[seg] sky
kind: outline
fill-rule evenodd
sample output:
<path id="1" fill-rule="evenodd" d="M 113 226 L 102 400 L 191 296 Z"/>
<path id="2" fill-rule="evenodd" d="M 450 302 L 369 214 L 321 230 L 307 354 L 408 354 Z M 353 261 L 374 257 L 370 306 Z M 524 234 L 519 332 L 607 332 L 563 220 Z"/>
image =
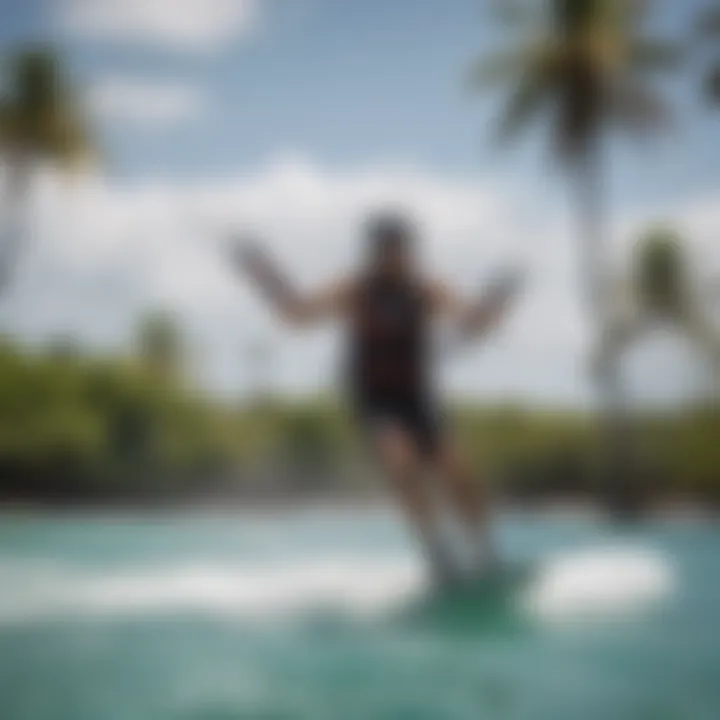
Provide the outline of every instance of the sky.
<path id="1" fill-rule="evenodd" d="M 489 342 L 445 364 L 442 375 L 452 393 L 488 399 L 515 399 L 554 404 L 588 403 L 592 398 L 585 365 L 593 330 L 581 306 L 571 185 L 553 162 L 540 131 L 502 152 L 490 141 L 499 98 L 477 96 L 467 90 L 467 71 L 473 60 L 498 44 L 499 30 L 483 0 L 115 0 L 0 0 L 0 51 L 7 52 L 28 41 L 49 39 L 62 49 L 103 150 L 104 167 L 67 185 L 48 170 L 39 174 L 31 209 L 31 238 L 13 290 L 0 305 L 0 327 L 34 343 L 69 333 L 100 349 L 126 346 L 138 314 L 148 307 L 165 307 L 178 314 L 192 342 L 194 372 L 204 386 L 230 396 L 246 391 L 252 380 L 246 349 L 261 342 L 275 349 L 267 381 L 284 392 L 316 391 L 336 384 L 340 336 L 332 327 L 303 335 L 283 329 L 224 263 L 221 238 L 229 227 L 258 234 L 308 289 L 350 266 L 358 250 L 360 220 L 369 210 L 389 206 L 407 209 L 421 224 L 426 266 L 468 294 L 503 264 L 520 261 L 530 274 L 527 291 L 504 327 Z M 639 233 L 653 222 L 672 222 L 685 236 L 700 276 L 720 276 L 720 144 L 716 139 L 720 118 L 699 99 L 698 55 L 684 73 L 660 85 L 677 110 L 671 129 L 661 138 L 635 144 L 614 139 L 604 153 L 608 182 L 609 237 L 616 258 L 626 257 Z M 687 345 L 659 334 L 634 352 L 627 368 L 642 399 L 700 393 L 701 366 Z M 704 0 L 658 1 L 651 30 L 668 36 L 686 34 Z"/>

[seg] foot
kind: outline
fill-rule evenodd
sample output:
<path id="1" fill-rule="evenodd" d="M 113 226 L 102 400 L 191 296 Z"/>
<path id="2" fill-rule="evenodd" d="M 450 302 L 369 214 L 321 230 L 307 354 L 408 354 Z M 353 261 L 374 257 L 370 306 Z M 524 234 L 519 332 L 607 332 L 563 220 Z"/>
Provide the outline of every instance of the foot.
<path id="1" fill-rule="evenodd" d="M 483 532 L 482 537 L 477 534 L 472 535 L 468 532 L 464 535 L 457 533 L 453 540 L 452 546 L 453 550 L 454 563 L 466 584 L 472 584 L 483 578 L 493 570 L 496 565 L 495 554 L 490 542 Z"/>
<path id="2" fill-rule="evenodd" d="M 484 542 L 481 547 L 477 548 L 471 567 L 469 575 L 475 581 L 482 580 L 495 573 L 499 565 L 498 556 L 491 547 Z"/>
<path id="3" fill-rule="evenodd" d="M 445 553 L 435 553 L 429 556 L 429 565 L 432 585 L 436 588 L 444 589 L 457 587 L 467 582 L 467 576 L 454 560 Z"/>

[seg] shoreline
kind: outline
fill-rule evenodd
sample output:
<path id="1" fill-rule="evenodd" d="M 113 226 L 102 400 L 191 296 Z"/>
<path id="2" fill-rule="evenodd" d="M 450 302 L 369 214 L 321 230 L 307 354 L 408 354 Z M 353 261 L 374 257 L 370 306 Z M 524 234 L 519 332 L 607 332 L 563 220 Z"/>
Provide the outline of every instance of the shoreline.
<path id="1" fill-rule="evenodd" d="M 344 513 L 393 511 L 394 505 L 388 496 L 377 494 L 365 496 L 335 496 L 292 498 L 216 498 L 153 501 L 79 502 L 55 502 L 35 500 L 11 501 L 0 501 L 0 517 L 23 516 L 43 517 L 48 516 L 142 517 L 222 515 L 237 515 L 272 516 L 330 511 Z M 497 501 L 496 512 L 501 515 L 534 515 L 543 517 L 601 519 L 610 517 L 601 502 L 591 498 L 561 498 L 528 502 L 510 499 Z M 628 522 L 659 519 L 720 520 L 720 510 L 710 503 L 679 497 L 651 503 Z"/>

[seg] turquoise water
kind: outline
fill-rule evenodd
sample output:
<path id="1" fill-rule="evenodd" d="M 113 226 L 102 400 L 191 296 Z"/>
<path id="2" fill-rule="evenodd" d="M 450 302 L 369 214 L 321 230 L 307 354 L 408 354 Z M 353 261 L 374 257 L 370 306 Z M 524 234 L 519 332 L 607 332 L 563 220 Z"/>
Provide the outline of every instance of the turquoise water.
<path id="1" fill-rule="evenodd" d="M 238 718 L 386 719 L 681 720 L 717 720 L 720 716 L 720 531 L 713 525 L 687 521 L 658 521 L 621 537 L 597 521 L 517 516 L 504 518 L 497 531 L 511 568 L 532 568 L 486 590 L 439 598 L 430 595 L 403 529 L 388 512 L 323 511 L 292 514 L 112 517 L 3 517 L 0 527 L 0 719 L 5 720 L 222 720 Z"/>

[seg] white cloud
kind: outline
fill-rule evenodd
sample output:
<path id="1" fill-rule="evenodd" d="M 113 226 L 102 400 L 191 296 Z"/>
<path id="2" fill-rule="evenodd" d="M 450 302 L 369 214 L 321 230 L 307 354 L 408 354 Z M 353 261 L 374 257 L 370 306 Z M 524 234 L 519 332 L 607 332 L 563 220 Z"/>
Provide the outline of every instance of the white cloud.
<path id="1" fill-rule="evenodd" d="M 285 158 L 251 174 L 228 179 L 190 183 L 156 182 L 118 188 L 94 178 L 72 192 L 45 180 L 38 198 L 36 239 L 14 294 L 0 306 L 0 323 L 29 338 L 61 332 L 75 332 L 97 344 L 120 344 L 129 334 L 139 309 L 158 302 L 176 310 L 202 350 L 204 384 L 230 390 L 242 387 L 247 377 L 241 350 L 256 336 L 269 337 L 278 351 L 272 372 L 277 387 L 294 390 L 328 384 L 337 378 L 337 338 L 331 331 L 299 336 L 281 329 L 247 286 L 233 277 L 221 253 L 221 230 L 231 227 L 256 231 L 304 287 L 313 287 L 352 265 L 359 248 L 359 224 L 369 209 L 386 206 L 409 208 L 423 229 L 425 266 L 466 290 L 477 288 L 478 280 L 507 259 L 529 254 L 533 280 L 513 317 L 488 347 L 474 351 L 447 366 L 447 380 L 455 391 L 487 397 L 512 396 L 551 402 L 581 402 L 589 396 L 583 360 L 589 330 L 579 306 L 574 243 L 564 211 L 522 200 L 521 191 L 482 179 L 453 179 L 426 172 L 378 167 L 365 170 L 329 171 L 305 160 Z M 663 209 L 664 217 L 683 218 L 689 238 L 706 226 L 719 205 L 709 196 L 706 201 Z M 666 380 L 670 369 L 657 376 Z"/>
<path id="2" fill-rule="evenodd" d="M 258 12 L 258 0 L 62 0 L 60 4 L 60 23 L 63 28 L 76 35 L 96 39 L 166 47 L 171 49 L 196 52 L 207 52 L 248 34 L 256 24 Z"/>
<path id="3" fill-rule="evenodd" d="M 90 110 L 103 119 L 118 122 L 126 122 L 152 126 L 165 127 L 170 124 L 191 120 L 201 115 L 204 110 L 204 97 L 196 86 L 182 82 L 155 81 L 126 77 L 116 76 L 97 81 L 91 88 L 89 94 Z"/>

